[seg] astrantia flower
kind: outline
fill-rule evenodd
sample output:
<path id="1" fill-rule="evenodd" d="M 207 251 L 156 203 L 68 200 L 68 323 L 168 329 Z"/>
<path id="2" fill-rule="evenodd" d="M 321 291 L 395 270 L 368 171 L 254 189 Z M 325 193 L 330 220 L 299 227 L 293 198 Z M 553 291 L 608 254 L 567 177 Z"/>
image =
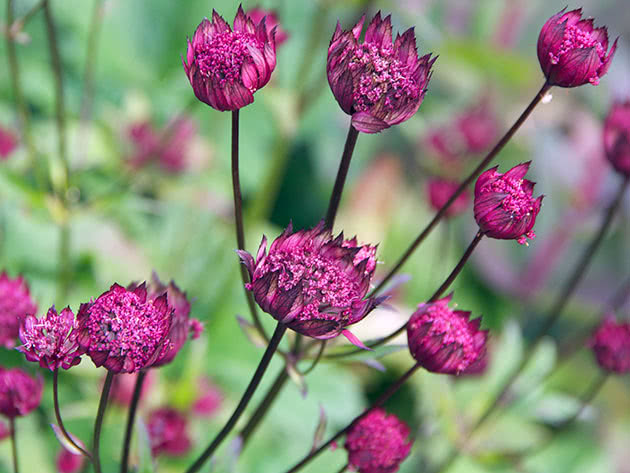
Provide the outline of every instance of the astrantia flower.
<path id="1" fill-rule="evenodd" d="M 15 135 L 10 131 L 0 126 L 0 159 L 5 160 L 14 150 L 17 146 L 17 139 Z"/>
<path id="2" fill-rule="evenodd" d="M 35 378 L 32 377 L 22 370 L 17 368 L 11 369 L 7 369 L 0 367 L 0 413 L 10 419 L 20 416 L 25 416 L 38 406 L 41 400 L 43 389 L 43 381 L 41 377 Z"/>
<path id="3" fill-rule="evenodd" d="M 272 10 L 268 10 L 258 7 L 247 10 L 246 15 L 252 20 L 254 24 L 258 24 L 265 18 L 268 35 L 271 36 L 273 30 L 275 27 L 275 42 L 276 46 L 279 46 L 287 40 L 289 36 L 280 24 L 276 12 Z"/>
<path id="4" fill-rule="evenodd" d="M 409 29 L 392 41 L 391 17 L 387 16 L 383 21 L 379 11 L 373 19 L 367 29 L 364 42 L 359 43 L 359 38 L 363 27 L 364 17 L 349 31 L 342 30 L 339 22 L 328 49 L 327 72 L 328 80 L 334 96 L 344 112 L 352 116 L 352 124 L 357 130 L 367 133 L 375 133 L 409 119 L 418 109 L 424 97 L 431 74 L 431 68 L 435 60 L 430 53 L 418 59 L 413 28 Z"/>
<path id="5" fill-rule="evenodd" d="M 428 181 L 428 193 L 429 201 L 433 209 L 437 211 L 443 207 L 454 193 L 459 188 L 460 182 L 448 180 L 445 179 L 435 178 Z M 468 208 L 470 201 L 470 195 L 465 191 L 459 194 L 459 195 L 446 211 L 446 216 L 450 217 L 455 216 L 463 212 Z"/>
<path id="6" fill-rule="evenodd" d="M 606 119 L 604 126 L 604 146 L 607 158 L 613 166 L 615 170 L 625 176 L 630 176 L 630 100 L 623 102 L 617 102 L 613 104 Z"/>
<path id="7" fill-rule="evenodd" d="M 52 371 L 59 368 L 68 369 L 80 363 L 82 353 L 77 340 L 77 323 L 73 313 L 68 306 L 58 314 L 54 306 L 48 310 L 47 314 L 39 319 L 32 315 L 27 315 L 19 329 L 19 336 L 23 345 L 16 349 L 25 354 L 27 361 L 38 362 L 41 367 L 50 369 Z"/>
<path id="8" fill-rule="evenodd" d="M 77 473 L 82 470 L 84 459 L 83 454 L 77 454 L 73 453 L 62 447 L 59 451 L 56 460 L 56 464 L 58 473 Z"/>
<path id="9" fill-rule="evenodd" d="M 411 354 L 420 365 L 429 371 L 446 374 L 458 374 L 464 371 L 484 355 L 488 331 L 480 330 L 481 317 L 470 321 L 470 312 L 455 310 L 448 307 L 452 294 L 433 303 L 420 304 L 410 319 L 407 326 L 408 344 Z"/>
<path id="10" fill-rule="evenodd" d="M 257 25 L 243 11 L 239 5 L 232 30 L 227 22 L 213 10 L 212 21 L 204 19 L 197 28 L 193 36 L 192 43 L 189 39 L 186 59 L 182 59 L 185 71 L 197 98 L 203 102 L 220 111 L 237 110 L 253 102 L 253 94 L 267 84 L 276 65 L 275 30 L 268 31 L 264 17 Z"/>
<path id="11" fill-rule="evenodd" d="M 223 401 L 223 394 L 219 388 L 207 378 L 200 378 L 198 385 L 198 391 L 199 396 L 195 401 L 192 407 L 193 413 L 199 416 L 210 417 L 214 415 L 218 410 L 220 408 Z"/>
<path id="12" fill-rule="evenodd" d="M 18 337 L 20 324 L 26 315 L 35 314 L 37 310 L 37 306 L 31 297 L 28 286 L 25 280 L 20 276 L 14 279 L 9 278 L 4 270 L 0 275 L 0 345 L 9 348 L 13 348 Z"/>
<path id="13" fill-rule="evenodd" d="M 10 436 L 10 432 L 9 428 L 5 422 L 0 421 L 0 441 Z"/>
<path id="14" fill-rule="evenodd" d="M 149 415 L 147 422 L 147 428 L 149 436 L 152 453 L 155 456 L 162 454 L 173 456 L 178 456 L 185 455 L 190 450 L 192 443 L 187 430 L 187 420 L 185 416 L 177 410 L 167 407 L 153 410 Z"/>
<path id="15" fill-rule="evenodd" d="M 365 299 L 376 264 L 375 255 L 376 248 L 370 245 L 358 246 L 356 239 L 344 240 L 343 233 L 333 239 L 331 232 L 321 223 L 312 229 L 293 233 L 291 224 L 272 244 L 267 254 L 267 240 L 264 236 L 255 259 L 245 251 L 238 252 L 250 275 L 251 282 L 246 285 L 262 309 L 290 328 L 301 334 L 318 339 L 328 339 L 343 334 L 356 344 L 361 343 L 344 328 L 363 319 L 378 303 L 379 299 L 370 298 Z"/>
<path id="16" fill-rule="evenodd" d="M 350 468 L 361 473 L 393 473 L 399 471 L 399 466 L 409 454 L 412 442 L 408 438 L 410 432 L 408 426 L 392 414 L 388 415 L 384 409 L 374 409 L 352 427 L 347 436 L 345 446 L 348 452 L 348 462 Z"/>
<path id="17" fill-rule="evenodd" d="M 498 166 L 490 169 L 481 174 L 476 183 L 474 193 L 474 215 L 481 232 L 489 237 L 499 239 L 514 239 L 521 244 L 526 244 L 527 239 L 536 237 L 532 230 L 544 196 L 533 199 L 533 191 L 535 183 L 524 178 L 530 166 L 530 161 L 516 166 L 504 174 L 497 172 Z"/>
<path id="18" fill-rule="evenodd" d="M 77 318 L 78 322 L 78 342 L 92 360 L 96 366 L 102 366 L 115 373 L 132 373 L 151 366 L 168 351 L 170 344 L 169 336 L 173 309 L 168 306 L 166 294 L 154 299 L 148 299 L 144 283 L 131 292 L 115 283 L 110 289 L 92 302 L 81 305 Z"/>
<path id="19" fill-rule="evenodd" d="M 608 316 L 596 331 L 591 340 L 590 344 L 598 363 L 602 369 L 611 372 L 621 374 L 630 372 L 630 323 L 626 322 L 622 323 L 617 323 L 612 316 Z"/>
<path id="20" fill-rule="evenodd" d="M 592 19 L 581 19 L 582 13 L 581 9 L 566 12 L 564 9 L 547 20 L 540 33 L 537 48 L 538 57 L 543 72 L 549 84 L 562 87 L 574 87 L 589 83 L 597 85 L 601 77 L 607 72 L 615 52 L 617 44 L 616 39 L 612 47 L 608 52 L 608 35 L 606 27 L 594 28 Z"/>
<path id="21" fill-rule="evenodd" d="M 497 138 L 499 131 L 497 121 L 487 100 L 485 100 L 464 111 L 457 119 L 455 125 L 462 137 L 465 145 L 465 153 L 469 154 L 485 152 Z"/>

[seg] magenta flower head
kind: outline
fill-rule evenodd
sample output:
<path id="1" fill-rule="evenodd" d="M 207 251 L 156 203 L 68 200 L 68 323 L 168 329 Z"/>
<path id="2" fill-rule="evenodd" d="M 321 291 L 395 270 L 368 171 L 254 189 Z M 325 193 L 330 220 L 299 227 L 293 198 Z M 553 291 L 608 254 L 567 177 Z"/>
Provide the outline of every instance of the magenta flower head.
<path id="1" fill-rule="evenodd" d="M 415 114 L 421 104 L 431 76 L 431 68 L 435 60 L 430 53 L 418 59 L 413 27 L 392 41 L 392 29 L 390 15 L 383 20 L 379 11 L 373 19 L 367 29 L 364 42 L 358 43 L 365 17 L 361 18 L 352 30 L 344 31 L 338 23 L 328 49 L 327 72 L 328 80 L 334 96 L 344 112 L 352 116 L 352 124 L 357 130 L 367 133 L 376 133 L 391 126 L 405 121 Z"/>
<path id="2" fill-rule="evenodd" d="M 540 210 L 543 196 L 533 199 L 533 191 L 535 183 L 524 178 L 531 163 L 527 162 L 515 166 L 504 174 L 497 172 L 498 166 L 492 168 L 481 174 L 476 183 L 474 193 L 474 215 L 481 232 L 489 237 L 499 239 L 515 239 L 520 244 L 527 244 L 527 238 L 533 239 L 535 235 L 532 230 L 537 216 Z"/>
<path id="3" fill-rule="evenodd" d="M 114 373 L 132 373 L 150 367 L 167 352 L 170 346 L 169 336 L 173 309 L 168 306 L 166 293 L 155 299 L 148 299 L 145 283 L 130 291 L 114 283 L 109 291 L 105 292 L 94 301 L 81 305 L 77 318 L 78 322 L 78 341 L 80 346 L 90 357 L 97 367 L 103 366 Z"/>
<path id="4" fill-rule="evenodd" d="M 192 445 L 188 432 L 188 422 L 185 416 L 177 410 L 167 407 L 154 410 L 150 413 L 147 422 L 147 427 L 153 456 L 164 454 L 171 456 L 181 456 L 188 453 Z"/>
<path id="5" fill-rule="evenodd" d="M 20 324 L 26 315 L 35 314 L 37 310 L 37 306 L 31 297 L 28 285 L 22 276 L 12 279 L 3 271 L 0 275 L 0 345 L 9 348 L 13 348 L 18 337 Z"/>
<path id="6" fill-rule="evenodd" d="M 40 366 L 52 371 L 59 368 L 68 369 L 80 363 L 82 352 L 77 340 L 77 323 L 73 312 L 67 307 L 58 314 L 53 305 L 48 311 L 46 315 L 39 319 L 32 315 L 27 315 L 19 329 L 19 337 L 23 345 L 16 348 L 25 354 L 27 361 L 39 362 Z"/>
<path id="7" fill-rule="evenodd" d="M 246 251 L 238 251 L 241 260 L 248 269 L 251 282 L 246 285 L 262 309 L 290 328 L 301 334 L 318 339 L 328 339 L 343 334 L 352 342 L 361 346 L 359 341 L 345 328 L 363 319 L 381 300 L 373 298 L 365 299 L 376 264 L 375 255 L 376 247 L 368 245 L 359 246 L 356 239 L 345 240 L 342 233 L 335 239 L 322 222 L 314 228 L 293 233 L 291 224 L 272 244 L 267 254 L 267 240 L 264 236 L 255 259 Z"/>
<path id="8" fill-rule="evenodd" d="M 606 27 L 594 28 L 592 19 L 581 19 L 582 13 L 581 9 L 573 10 L 568 12 L 564 9 L 548 20 L 542 28 L 538 40 L 537 51 L 540 64 L 548 84 L 563 87 L 575 87 L 588 83 L 597 85 L 600 79 L 608 70 L 617 46 L 617 39 L 608 52 L 608 35 Z"/>
<path id="9" fill-rule="evenodd" d="M 606 119 L 604 126 L 604 146 L 607 158 L 611 163 L 616 171 L 625 176 L 630 176 L 630 100 L 623 102 L 617 102 L 613 104 Z"/>
<path id="10" fill-rule="evenodd" d="M 608 316 L 595 332 L 590 342 L 590 345 L 600 367 L 606 371 L 619 374 L 630 373 L 630 323 L 617 323 L 613 316 Z"/>
<path id="11" fill-rule="evenodd" d="M 3 160 L 7 159 L 17 146 L 17 139 L 15 135 L 10 131 L 0 126 L 0 159 Z"/>
<path id="12" fill-rule="evenodd" d="M 435 211 L 439 211 L 443 207 L 458 188 L 461 183 L 445 179 L 434 178 L 429 180 L 428 185 L 428 195 L 431 206 Z M 446 216 L 452 217 L 462 213 L 467 209 L 470 203 L 470 195 L 465 191 L 460 194 L 446 211 Z"/>
<path id="13" fill-rule="evenodd" d="M 84 460 L 83 455 L 73 453 L 62 447 L 57 454 L 56 463 L 58 473 L 77 473 L 81 471 L 83 466 Z"/>
<path id="14" fill-rule="evenodd" d="M 268 36 L 271 37 L 274 27 L 275 29 L 275 42 L 276 46 L 280 46 L 282 44 L 288 39 L 289 35 L 281 26 L 276 12 L 272 10 L 268 10 L 258 7 L 254 7 L 246 12 L 246 15 L 252 20 L 254 24 L 260 24 L 264 18 L 266 24 Z"/>
<path id="15" fill-rule="evenodd" d="M 212 21 L 204 19 L 197 28 L 193 36 L 192 43 L 189 39 L 186 59 L 182 59 L 186 74 L 193 88 L 196 97 L 201 101 L 220 111 L 235 111 L 253 102 L 253 94 L 267 84 L 276 65 L 275 30 L 268 32 L 265 19 L 256 24 L 243 11 L 239 5 L 232 30 L 226 21 L 213 10 Z"/>
<path id="16" fill-rule="evenodd" d="M 198 382 L 198 397 L 194 402 L 192 406 L 192 412 L 196 415 L 202 417 L 212 417 L 220 408 L 223 402 L 224 397 L 222 392 L 209 378 L 201 377 Z"/>
<path id="17" fill-rule="evenodd" d="M 499 134 L 499 128 L 497 120 L 486 98 L 481 102 L 466 110 L 458 117 L 455 124 L 465 143 L 466 153 L 480 153 L 486 151 L 495 141 Z"/>
<path id="18" fill-rule="evenodd" d="M 41 377 L 34 378 L 19 368 L 7 369 L 0 367 L 0 414 L 10 419 L 20 416 L 25 416 L 40 405 L 43 389 L 43 381 Z"/>
<path id="19" fill-rule="evenodd" d="M 481 317 L 470 321 L 470 312 L 450 309 L 449 304 L 452 298 L 451 294 L 432 303 L 420 304 L 409 320 L 407 327 L 408 343 L 411 354 L 420 365 L 431 372 L 447 374 L 460 374 L 479 359 L 485 355 L 487 336 L 487 331 L 480 329 Z"/>
<path id="20" fill-rule="evenodd" d="M 388 415 L 383 409 L 378 408 L 372 410 L 351 428 L 347 435 L 345 446 L 348 452 L 348 462 L 351 469 L 360 473 L 394 473 L 399 470 L 399 466 L 409 455 L 412 443 L 408 438 L 410 433 L 408 426 L 392 414 Z"/>

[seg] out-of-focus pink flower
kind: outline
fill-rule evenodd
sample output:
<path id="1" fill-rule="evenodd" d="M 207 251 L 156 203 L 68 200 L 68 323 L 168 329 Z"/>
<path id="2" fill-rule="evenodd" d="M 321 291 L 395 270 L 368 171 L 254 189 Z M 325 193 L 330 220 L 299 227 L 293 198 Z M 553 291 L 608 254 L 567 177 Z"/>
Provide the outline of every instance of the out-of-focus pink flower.
<path id="1" fill-rule="evenodd" d="M 483 101 L 465 110 L 456 120 L 455 126 L 463 138 L 465 145 L 467 154 L 471 154 L 485 152 L 497 139 L 499 132 L 498 124 L 495 116 L 492 112 L 487 100 Z"/>
<path id="2" fill-rule="evenodd" d="M 626 322 L 622 323 L 617 323 L 613 316 L 608 316 L 598 328 L 591 339 L 590 344 L 598 363 L 602 369 L 613 373 L 622 374 L 630 372 L 630 323 Z"/>
<path id="3" fill-rule="evenodd" d="M 212 22 L 205 18 L 196 29 L 192 41 L 188 41 L 186 58 L 182 60 L 186 74 L 193 88 L 196 97 L 201 101 L 220 111 L 235 111 L 253 102 L 253 94 L 268 83 L 276 64 L 275 29 L 269 33 L 264 19 L 257 24 L 245 14 L 241 6 L 239 6 L 232 28 L 216 11 L 212 11 Z"/>
<path id="4" fill-rule="evenodd" d="M 68 306 L 58 314 L 53 305 L 45 315 L 39 319 L 32 315 L 27 315 L 19 328 L 19 335 L 22 345 L 16 349 L 24 353 L 28 361 L 39 362 L 40 366 L 54 371 L 59 368 L 68 369 L 80 363 L 82 353 L 77 340 L 77 324 L 74 314 Z"/>
<path id="5" fill-rule="evenodd" d="M 455 161 L 463 155 L 465 151 L 460 134 L 449 126 L 442 126 L 430 130 L 427 135 L 423 140 L 423 144 L 427 146 L 438 157 L 444 160 L 449 164 Z"/>
<path id="6" fill-rule="evenodd" d="M 608 52 L 608 35 L 606 27 L 594 28 L 592 19 L 582 19 L 582 9 L 573 10 L 568 12 L 564 9 L 548 20 L 542 28 L 538 40 L 537 51 L 540 64 L 543 72 L 549 84 L 562 87 L 574 87 L 589 83 L 597 85 L 600 79 L 608 70 L 617 46 L 617 39 Z"/>
<path id="7" fill-rule="evenodd" d="M 10 131 L 0 126 L 0 159 L 3 160 L 7 159 L 17 146 L 18 141 L 16 136 Z"/>
<path id="8" fill-rule="evenodd" d="M 9 348 L 13 348 L 18 337 L 20 324 L 26 315 L 31 315 L 37 313 L 37 306 L 31 297 L 28 285 L 22 276 L 12 279 L 8 277 L 7 273 L 4 270 L 0 275 L 0 345 Z"/>
<path id="9" fill-rule="evenodd" d="M 433 178 L 429 180 L 427 187 L 429 202 L 434 210 L 437 211 L 443 207 L 458 188 L 460 184 L 460 182 L 437 178 Z M 451 217 L 455 216 L 465 211 L 468 207 L 470 203 L 470 195 L 466 190 L 460 194 L 446 211 L 446 216 Z"/>
<path id="10" fill-rule="evenodd" d="M 379 11 L 368 26 L 363 44 L 358 42 L 363 27 L 364 17 L 350 30 L 342 30 L 339 22 L 328 49 L 327 72 L 328 80 L 334 96 L 344 112 L 352 116 L 352 124 L 355 129 L 367 133 L 375 133 L 407 120 L 416 113 L 424 97 L 431 74 L 431 68 L 436 58 L 431 59 L 431 53 L 419 58 L 416 49 L 416 43 L 413 28 L 409 29 L 393 41 L 390 15 L 382 19 Z"/>
<path id="11" fill-rule="evenodd" d="M 259 7 L 254 7 L 246 12 L 246 15 L 250 17 L 254 24 L 259 24 L 263 18 L 266 18 L 266 24 L 268 36 L 271 36 L 273 30 L 275 27 L 275 42 L 276 46 L 279 46 L 287 40 L 289 36 L 286 31 L 282 27 L 275 11 L 271 10 L 267 10 Z"/>
<path id="12" fill-rule="evenodd" d="M 448 306 L 453 294 L 432 303 L 421 303 L 410 319 L 407 326 L 408 343 L 411 354 L 421 366 L 429 371 L 446 374 L 459 374 L 465 371 L 485 355 L 487 336 L 487 331 L 480 329 L 481 317 L 470 321 L 470 312 L 450 309 Z"/>
<path id="13" fill-rule="evenodd" d="M 609 112 L 604 125 L 604 146 L 607 158 L 613 166 L 616 171 L 625 176 L 630 176 L 630 99 L 623 102 L 617 102 L 613 104 Z"/>
<path id="14" fill-rule="evenodd" d="M 220 408 L 224 398 L 223 394 L 219 388 L 207 378 L 204 377 L 199 380 L 199 396 L 192 406 L 192 410 L 194 414 L 205 417 L 212 417 Z"/>
<path id="15" fill-rule="evenodd" d="M 412 441 L 408 439 L 410 432 L 408 426 L 392 414 L 388 415 L 383 409 L 378 408 L 373 410 L 353 426 L 348 433 L 344 447 L 348 452 L 348 462 L 351 469 L 360 473 L 396 473 L 399 469 L 399 465 L 406 459 L 410 452 Z"/>
<path id="16" fill-rule="evenodd" d="M 113 379 L 111 387 L 109 401 L 115 403 L 122 407 L 128 407 L 131 403 L 138 373 L 133 373 L 129 374 L 125 373 L 121 373 L 116 375 Z M 154 383 L 155 379 L 155 372 L 152 370 L 147 370 L 140 393 L 140 401 L 147 395 Z"/>
<path id="17" fill-rule="evenodd" d="M 82 469 L 84 461 L 83 455 L 73 453 L 62 447 L 57 454 L 56 464 L 58 473 L 78 473 Z"/>
<path id="18" fill-rule="evenodd" d="M 164 454 L 171 456 L 181 456 L 187 454 L 190 450 L 192 443 L 188 433 L 187 420 L 183 414 L 173 408 L 166 407 L 153 410 L 148 416 L 147 427 L 153 456 Z"/>
<path id="19" fill-rule="evenodd" d="M 0 366 L 0 413 L 10 419 L 20 416 L 24 416 L 28 414 L 40 404 L 43 390 L 43 380 L 41 377 L 33 378 L 21 369 L 16 368 L 10 369 L 6 369 Z"/>
<path id="20" fill-rule="evenodd" d="M 6 423 L 2 421 L 0 421 L 0 441 L 1 441 L 8 437 L 11 433 Z"/>
<path id="21" fill-rule="evenodd" d="M 172 173 L 178 173 L 184 170 L 188 166 L 187 157 L 187 150 L 190 142 L 196 134 L 196 127 L 194 122 L 188 118 L 180 118 L 172 124 L 167 124 L 166 127 L 167 138 L 158 153 L 159 161 L 160 166 L 166 171 Z"/>
<path id="22" fill-rule="evenodd" d="M 544 196 L 533 199 L 533 191 L 535 183 L 524 178 L 530 166 L 530 161 L 514 167 L 504 174 L 497 172 L 498 166 L 490 169 L 481 174 L 476 183 L 474 194 L 474 215 L 481 231 L 488 237 L 500 239 L 515 239 L 520 244 L 526 244 L 526 239 L 536 237 L 532 230 Z"/>
<path id="23" fill-rule="evenodd" d="M 318 339 L 328 339 L 343 334 L 353 343 L 361 343 L 345 329 L 364 318 L 381 300 L 373 298 L 365 298 L 376 266 L 375 247 L 370 245 L 359 246 L 356 239 L 344 240 L 343 233 L 334 239 L 330 230 L 325 228 L 323 222 L 312 229 L 293 232 L 291 224 L 272 244 L 267 254 L 267 240 L 264 236 L 255 259 L 248 253 L 242 250 L 237 253 L 249 271 L 251 283 L 246 285 L 262 309 L 290 328 L 301 334 Z"/>
<path id="24" fill-rule="evenodd" d="M 160 136 L 149 121 L 143 121 L 131 124 L 127 131 L 130 138 L 135 147 L 134 152 L 129 160 L 132 167 L 136 168 L 140 168 L 146 165 L 153 160 L 160 147 Z"/>

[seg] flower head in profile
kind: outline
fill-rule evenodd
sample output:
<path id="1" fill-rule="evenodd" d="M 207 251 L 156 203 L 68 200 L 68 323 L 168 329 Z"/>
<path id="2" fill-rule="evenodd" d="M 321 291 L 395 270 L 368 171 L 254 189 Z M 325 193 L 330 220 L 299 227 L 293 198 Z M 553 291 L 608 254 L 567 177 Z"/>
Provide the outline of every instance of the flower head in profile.
<path id="1" fill-rule="evenodd" d="M 193 88 L 196 97 L 201 101 L 220 111 L 235 111 L 253 102 L 255 92 L 267 84 L 276 65 L 275 30 L 268 31 L 265 17 L 257 24 L 239 7 L 232 27 L 213 9 L 212 20 L 204 19 L 197 28 L 188 46 L 186 57 L 182 59 L 186 74 Z"/>
<path id="2" fill-rule="evenodd" d="M 170 346 L 169 336 L 173 309 L 168 305 L 166 293 L 154 299 L 148 298 L 145 283 L 130 291 L 117 284 L 113 284 L 109 290 L 90 303 L 82 304 L 77 316 L 78 324 L 78 342 L 97 367 L 103 366 L 114 373 L 132 373 L 150 367 L 168 351 Z"/>
<path id="3" fill-rule="evenodd" d="M 19 333 L 19 328 L 22 321 L 27 315 L 35 314 L 37 310 L 37 306 L 31 297 L 28 285 L 22 276 L 12 279 L 3 271 L 0 275 L 0 345 L 10 349 L 15 346 Z"/>
<path id="4" fill-rule="evenodd" d="M 415 360 L 424 368 L 435 373 L 452 374 L 459 374 L 465 371 L 485 355 L 487 336 L 487 331 L 480 329 L 481 317 L 470 321 L 470 312 L 450 309 L 449 305 L 453 294 L 431 303 L 420 304 L 409 320 L 407 327 L 408 345 L 411 353 Z"/>
<path id="5" fill-rule="evenodd" d="M 548 84 L 563 87 L 574 87 L 589 83 L 597 85 L 601 77 L 605 75 L 609 68 L 617 46 L 617 39 L 608 51 L 608 35 L 606 27 L 594 28 L 593 19 L 582 19 L 582 13 L 581 9 L 574 10 L 567 12 L 563 9 L 547 21 L 542 28 L 538 40 L 537 51 L 540 64 Z"/>
<path id="6" fill-rule="evenodd" d="M 186 454 L 191 449 L 192 443 L 188 431 L 188 422 L 185 416 L 175 409 L 168 407 L 164 407 L 155 410 L 150 413 L 147 422 L 147 428 L 152 452 L 153 456 L 164 454 L 171 456 L 181 456 Z"/>
<path id="7" fill-rule="evenodd" d="M 535 183 L 524 178 L 530 166 L 530 161 L 514 167 L 504 174 L 497 172 L 498 166 L 490 169 L 481 174 L 476 183 L 474 193 L 474 215 L 481 232 L 489 237 L 499 239 L 515 239 L 520 244 L 527 244 L 527 238 L 534 239 L 535 235 L 532 230 L 541 207 L 543 196 L 533 198 L 533 191 Z"/>
<path id="8" fill-rule="evenodd" d="M 605 121 L 603 137 L 604 139 L 604 147 L 607 158 L 613 166 L 616 171 L 625 176 L 630 176 L 630 99 L 623 102 L 616 102 L 612 106 Z"/>
<path id="9" fill-rule="evenodd" d="M 427 187 L 428 191 L 429 202 L 434 210 L 438 211 L 444 206 L 459 187 L 460 183 L 456 181 L 438 178 L 434 178 L 429 180 Z M 452 217 L 462 213 L 467 209 L 470 203 L 470 195 L 465 191 L 460 193 L 453 203 L 449 207 L 446 211 L 446 216 Z"/>
<path id="10" fill-rule="evenodd" d="M 417 52 L 414 32 L 412 27 L 393 41 L 390 15 L 382 19 L 379 11 L 372 20 L 367 29 L 364 41 L 359 42 L 364 21 L 364 17 L 350 30 L 342 30 L 339 22 L 328 49 L 327 72 L 328 80 L 334 96 L 344 112 L 352 116 L 352 124 L 355 129 L 367 133 L 375 133 L 409 119 L 418 109 L 424 97 L 431 74 L 431 68 L 435 60 L 429 53 L 419 59 Z"/>
<path id="11" fill-rule="evenodd" d="M 39 362 L 40 366 L 54 371 L 59 368 L 68 369 L 80 363 L 82 353 L 77 340 L 77 324 L 74 314 L 69 307 L 63 309 L 59 314 L 53 305 L 45 315 L 39 319 L 32 315 L 27 315 L 19 329 L 19 337 L 22 343 L 17 349 L 23 353 L 28 361 Z"/>
<path id="12" fill-rule="evenodd" d="M 0 414 L 10 419 L 20 416 L 25 416 L 40 405 L 43 389 L 43 381 L 41 377 L 34 378 L 19 368 L 7 369 L 0 367 Z"/>
<path id="13" fill-rule="evenodd" d="M 360 346 L 360 342 L 345 328 L 363 319 L 381 300 L 373 298 L 365 298 L 376 266 L 375 247 L 370 245 L 358 245 L 356 238 L 345 240 L 342 234 L 335 238 L 322 222 L 312 229 L 293 232 L 291 225 L 274 241 L 267 253 L 267 242 L 264 236 L 255 259 L 245 251 L 238 252 L 249 273 L 251 282 L 246 285 L 262 309 L 290 328 L 301 334 L 318 339 L 328 339 L 343 334 L 352 342 Z"/>
<path id="14" fill-rule="evenodd" d="M 15 135 L 10 131 L 0 126 L 0 159 L 3 160 L 7 159 L 17 146 L 17 139 Z"/>
<path id="15" fill-rule="evenodd" d="M 622 374 L 630 372 L 630 323 L 627 322 L 621 323 L 616 322 L 613 316 L 608 316 L 595 332 L 591 339 L 590 344 L 598 363 L 603 370 L 614 373 Z"/>
<path id="16" fill-rule="evenodd" d="M 383 409 L 378 408 L 372 410 L 351 428 L 347 435 L 345 446 L 348 452 L 348 463 L 351 469 L 360 473 L 394 473 L 399 470 L 399 466 L 409 455 L 412 443 L 408 438 L 410 433 L 408 426 L 392 414 L 388 415 Z"/>
<path id="17" fill-rule="evenodd" d="M 285 42 L 289 37 L 288 33 L 283 29 L 279 21 L 278 16 L 275 11 L 258 7 L 254 7 L 246 12 L 246 15 L 252 20 L 254 24 L 260 24 L 264 18 L 265 20 L 268 35 L 270 38 L 275 27 L 275 42 L 276 46 L 279 46 Z"/>

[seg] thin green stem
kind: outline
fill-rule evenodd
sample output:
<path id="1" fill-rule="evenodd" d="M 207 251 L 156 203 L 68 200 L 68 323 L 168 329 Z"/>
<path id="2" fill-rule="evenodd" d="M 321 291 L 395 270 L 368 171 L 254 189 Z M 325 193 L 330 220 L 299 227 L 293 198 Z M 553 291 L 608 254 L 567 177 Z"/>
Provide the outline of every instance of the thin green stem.
<path id="1" fill-rule="evenodd" d="M 346 472 L 349 466 L 349 463 L 346 463 L 338 472 L 338 473 L 342 473 Z"/>
<path id="2" fill-rule="evenodd" d="M 71 279 L 71 266 L 70 255 L 71 235 L 69 222 L 67 221 L 62 222 L 59 228 L 59 232 L 58 263 L 58 268 L 59 274 L 58 279 L 57 300 L 64 300 L 68 295 Z"/>
<path id="3" fill-rule="evenodd" d="M 551 87 L 546 81 L 545 83 L 523 112 L 512 126 L 480 163 L 460 185 L 438 212 L 403 254 L 394 266 L 384 278 L 377 286 L 370 295 L 378 293 L 401 268 L 418 247 L 432 231 L 439 222 L 445 216 L 448 209 L 457 198 L 485 169 L 493 160 L 508 142 L 529 116 Z"/>
<path id="4" fill-rule="evenodd" d="M 57 422 L 60 430 L 63 435 L 68 442 L 85 456 L 91 460 L 91 455 L 74 440 L 65 427 L 61 416 L 59 399 L 58 398 L 58 368 L 55 368 L 53 372 L 53 393 L 54 409 Z"/>
<path id="5" fill-rule="evenodd" d="M 94 77 L 98 46 L 103 18 L 102 0 L 94 0 L 87 41 L 85 65 L 81 101 L 81 123 L 84 127 L 89 122 L 92 114 L 92 106 L 94 91 Z"/>
<path id="6" fill-rule="evenodd" d="M 374 409 L 380 407 L 411 377 L 420 366 L 419 364 L 415 364 L 394 383 L 368 408 L 364 410 L 361 414 L 356 417 L 345 427 L 339 431 L 323 444 L 319 447 L 308 454 L 294 466 L 287 471 L 287 473 L 295 473 L 325 450 L 334 442 L 343 435 L 353 428 L 353 426 L 370 413 Z"/>
<path id="7" fill-rule="evenodd" d="M 92 461 L 95 473 L 102 473 L 100 461 L 100 438 L 102 426 L 107 405 L 112 382 L 115 375 L 114 373 L 108 370 L 106 378 L 103 387 L 94 426 L 92 454 Z"/>
<path id="8" fill-rule="evenodd" d="M 137 375 L 131 402 L 129 408 L 122 453 L 121 458 L 120 473 L 127 473 L 128 471 L 129 456 L 131 443 L 131 439 L 137 410 L 143 385 L 147 372 L 143 370 L 137 373 Z"/>
<path id="9" fill-rule="evenodd" d="M 15 418 L 11 417 L 9 420 L 9 425 L 11 441 L 12 454 L 13 466 L 14 473 L 19 473 L 18 459 L 17 446 L 16 429 L 15 424 Z"/>
<path id="10" fill-rule="evenodd" d="M 265 352 L 247 388 L 235 410 L 227 422 L 222 429 L 200 456 L 186 471 L 186 473 L 193 473 L 199 471 L 203 464 L 208 460 L 234 427 L 242 414 L 245 410 L 258 386 L 286 330 L 287 326 L 279 322 L 277 325 Z"/>

